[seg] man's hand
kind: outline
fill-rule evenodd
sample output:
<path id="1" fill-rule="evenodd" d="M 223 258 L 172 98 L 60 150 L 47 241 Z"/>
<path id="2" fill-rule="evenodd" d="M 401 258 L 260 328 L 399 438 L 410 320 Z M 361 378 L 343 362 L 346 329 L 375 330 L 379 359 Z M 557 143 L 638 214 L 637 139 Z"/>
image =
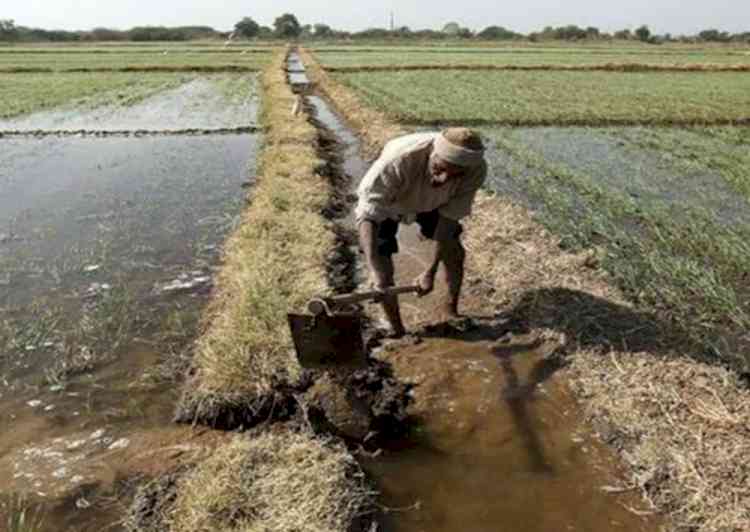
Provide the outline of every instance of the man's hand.
<path id="1" fill-rule="evenodd" d="M 435 273 L 432 269 L 428 269 L 415 280 L 415 284 L 419 290 L 417 293 L 418 297 L 422 297 L 428 295 L 433 291 L 434 287 Z"/>

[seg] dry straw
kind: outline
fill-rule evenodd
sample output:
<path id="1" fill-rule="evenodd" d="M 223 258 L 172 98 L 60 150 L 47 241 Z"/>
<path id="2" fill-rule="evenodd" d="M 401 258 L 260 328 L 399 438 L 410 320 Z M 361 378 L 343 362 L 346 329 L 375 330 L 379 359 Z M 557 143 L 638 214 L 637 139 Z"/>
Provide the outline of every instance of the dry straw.
<path id="1" fill-rule="evenodd" d="M 294 354 L 285 314 L 296 309 L 302 309 L 309 298 L 326 289 L 326 259 L 334 244 L 334 235 L 321 214 L 330 194 L 329 184 L 315 170 L 322 164 L 315 152 L 316 131 L 304 115 L 290 117 L 295 98 L 287 84 L 283 68 L 284 54 L 278 54 L 263 75 L 263 105 L 264 147 L 259 164 L 259 174 L 252 195 L 252 205 L 244 214 L 239 227 L 227 241 L 223 253 L 224 265 L 218 276 L 216 294 L 209 309 L 205 331 L 197 343 L 194 360 L 195 376 L 186 384 L 178 418 L 212 425 L 220 417 L 233 416 L 245 420 L 266 409 L 275 399 L 277 390 L 296 383 L 301 370 Z"/>
<path id="2" fill-rule="evenodd" d="M 363 476 L 356 462 L 342 445 L 316 438 L 310 434 L 288 430 L 276 430 L 253 436 L 239 436 L 178 481 L 178 494 L 164 522 L 170 532 L 204 532 L 227 531 L 247 532 L 280 531 L 319 532 L 346 532 L 356 518 L 369 509 L 372 494 L 363 482 Z"/>

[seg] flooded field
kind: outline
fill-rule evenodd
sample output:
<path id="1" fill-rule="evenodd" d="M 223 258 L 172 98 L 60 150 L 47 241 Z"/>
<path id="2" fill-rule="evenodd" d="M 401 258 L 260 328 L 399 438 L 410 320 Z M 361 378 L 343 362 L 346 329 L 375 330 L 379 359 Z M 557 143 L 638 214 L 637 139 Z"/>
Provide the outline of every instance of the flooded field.
<path id="1" fill-rule="evenodd" d="M 223 240 L 236 223 L 246 195 L 245 186 L 252 183 L 258 136 L 245 134 L 134 137 L 128 134 L 106 138 L 62 137 L 17 137 L 0 139 L 0 405 L 0 424 L 14 429 L 0 433 L 0 502 L 44 516 L 44 530 L 116 529 L 123 510 L 117 495 L 127 481 L 197 447 L 191 430 L 169 426 L 174 407 L 176 379 L 185 368 L 186 349 L 197 333 L 200 313 L 209 295 Z M 9 127 L 137 130 L 167 128 L 232 128 L 253 125 L 257 103 L 249 77 L 197 79 L 178 88 L 154 96 L 133 107 L 112 107 L 79 112 L 68 110 L 21 117 Z"/>
<path id="2" fill-rule="evenodd" d="M 0 130 L 34 131 L 39 130 L 95 130 L 99 131 L 201 129 L 245 127 L 251 125 L 257 109 L 257 96 L 254 89 L 254 75 L 225 75 L 193 78 L 188 77 L 176 87 L 152 95 L 143 100 L 128 106 L 113 104 L 82 110 L 74 105 L 62 110 L 58 108 L 13 119 L 0 120 Z"/>

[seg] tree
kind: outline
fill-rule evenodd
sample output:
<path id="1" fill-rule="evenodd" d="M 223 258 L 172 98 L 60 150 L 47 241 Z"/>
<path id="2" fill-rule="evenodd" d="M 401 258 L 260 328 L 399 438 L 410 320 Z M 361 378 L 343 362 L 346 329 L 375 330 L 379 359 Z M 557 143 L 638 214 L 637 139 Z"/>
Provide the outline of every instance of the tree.
<path id="1" fill-rule="evenodd" d="M 698 36 L 701 40 L 709 42 L 727 42 L 731 40 L 731 35 L 726 32 L 721 32 L 716 29 L 710 29 L 699 32 Z"/>
<path id="2" fill-rule="evenodd" d="M 443 27 L 442 32 L 448 35 L 452 36 L 456 36 L 460 33 L 461 29 L 460 25 L 456 22 L 449 22 Z"/>
<path id="3" fill-rule="evenodd" d="M 259 35 L 260 31 L 260 25 L 250 17 L 244 17 L 242 20 L 235 24 L 235 31 L 240 35 L 248 39 L 253 38 Z"/>
<path id="4" fill-rule="evenodd" d="M 618 31 L 614 33 L 614 38 L 617 39 L 624 40 L 628 40 L 632 39 L 632 34 L 630 29 L 624 29 Z"/>
<path id="5" fill-rule="evenodd" d="M 643 42 L 649 42 L 651 35 L 651 31 L 647 25 L 643 25 L 635 30 L 635 34 L 638 39 Z"/>
<path id="6" fill-rule="evenodd" d="M 313 30 L 314 28 L 314 36 L 317 38 L 329 38 L 333 36 L 334 32 L 332 28 L 325 24 L 319 23 L 314 25 Z"/>
<path id="7" fill-rule="evenodd" d="M 499 40 L 509 40 L 517 38 L 519 35 L 503 27 L 497 26 L 489 26 L 480 32 L 477 36 L 482 39 Z"/>
<path id="8" fill-rule="evenodd" d="M 294 14 L 286 13 L 275 19 L 274 23 L 275 35 L 282 38 L 296 38 L 301 34 L 302 28 L 298 20 Z"/>
<path id="9" fill-rule="evenodd" d="M 601 35 L 600 30 L 596 27 L 590 26 L 585 29 L 586 37 L 590 39 L 597 39 L 601 37 Z"/>
<path id="10" fill-rule="evenodd" d="M 13 20 L 6 20 L 0 19 L 0 40 L 7 41 L 13 40 L 18 36 L 18 31 Z"/>

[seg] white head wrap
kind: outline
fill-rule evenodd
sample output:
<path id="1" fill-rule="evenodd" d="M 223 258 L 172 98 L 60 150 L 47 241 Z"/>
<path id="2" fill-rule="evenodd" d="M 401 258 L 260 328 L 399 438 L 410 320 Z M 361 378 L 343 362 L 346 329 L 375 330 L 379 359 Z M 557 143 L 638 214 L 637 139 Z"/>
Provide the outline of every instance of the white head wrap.
<path id="1" fill-rule="evenodd" d="M 473 167 L 479 165 L 484 158 L 484 150 L 473 150 L 467 149 L 452 143 L 441 133 L 436 139 L 434 143 L 434 152 L 440 159 L 460 167 Z"/>

